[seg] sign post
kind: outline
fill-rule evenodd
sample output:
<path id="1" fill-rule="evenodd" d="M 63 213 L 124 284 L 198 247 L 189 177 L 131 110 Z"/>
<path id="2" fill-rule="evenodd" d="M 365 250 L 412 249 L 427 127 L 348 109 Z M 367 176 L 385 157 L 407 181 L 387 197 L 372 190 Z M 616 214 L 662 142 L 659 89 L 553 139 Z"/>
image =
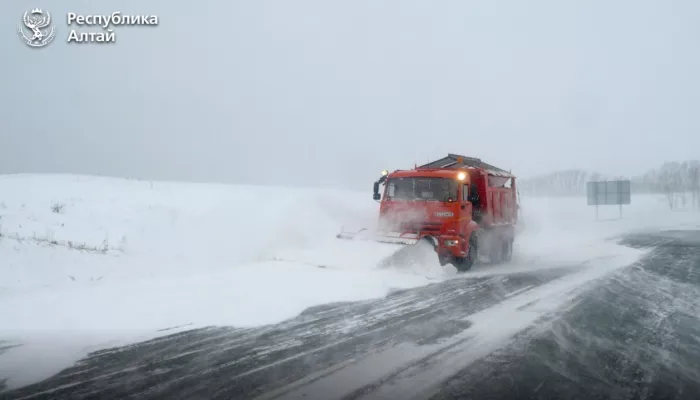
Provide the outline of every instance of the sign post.
<path id="1" fill-rule="evenodd" d="M 587 183 L 587 204 L 596 206 L 596 219 L 600 218 L 598 211 L 600 205 L 619 205 L 619 217 L 622 218 L 622 206 L 631 204 L 631 182 L 628 180 L 620 180 L 616 181 L 595 181 Z"/>

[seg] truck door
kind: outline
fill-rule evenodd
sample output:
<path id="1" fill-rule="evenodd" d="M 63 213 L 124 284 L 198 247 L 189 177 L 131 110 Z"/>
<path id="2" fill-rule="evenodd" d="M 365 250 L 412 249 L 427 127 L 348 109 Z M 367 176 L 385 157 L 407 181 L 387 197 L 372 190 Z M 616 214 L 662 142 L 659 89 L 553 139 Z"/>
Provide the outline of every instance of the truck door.
<path id="1" fill-rule="evenodd" d="M 467 232 L 467 227 L 469 223 L 472 219 L 472 205 L 469 201 L 470 184 L 462 184 L 462 195 L 460 199 L 460 213 L 459 218 L 460 228 L 460 232 Z"/>

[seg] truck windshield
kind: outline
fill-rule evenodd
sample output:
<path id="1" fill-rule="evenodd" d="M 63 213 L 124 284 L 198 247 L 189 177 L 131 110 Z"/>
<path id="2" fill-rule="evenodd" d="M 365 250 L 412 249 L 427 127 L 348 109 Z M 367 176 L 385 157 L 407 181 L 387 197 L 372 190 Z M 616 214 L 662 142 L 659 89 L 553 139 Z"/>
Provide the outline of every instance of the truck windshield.
<path id="1" fill-rule="evenodd" d="M 455 201 L 457 198 L 457 182 L 452 179 L 444 178 L 407 177 L 403 178 L 390 178 L 387 182 L 387 197 L 391 200 L 414 200 L 437 201 L 445 202 L 450 201 Z"/>

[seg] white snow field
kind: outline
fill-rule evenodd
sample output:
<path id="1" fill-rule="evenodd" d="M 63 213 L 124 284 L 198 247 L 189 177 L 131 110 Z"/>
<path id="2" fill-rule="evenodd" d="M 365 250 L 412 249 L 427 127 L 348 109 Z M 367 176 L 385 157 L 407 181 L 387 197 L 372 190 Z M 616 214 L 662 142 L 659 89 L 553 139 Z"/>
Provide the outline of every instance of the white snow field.
<path id="1" fill-rule="evenodd" d="M 0 346 L 22 344 L 0 353 L 0 378 L 7 378 L 9 386 L 20 386 L 49 376 L 95 350 L 164 335 L 180 330 L 213 325 L 254 326 L 278 322 L 294 316 L 310 306 L 331 302 L 361 300 L 385 296 L 391 289 L 416 287 L 456 276 L 453 267 L 434 264 L 408 269 L 378 269 L 377 262 L 397 249 L 392 245 L 335 239 L 341 226 L 372 226 L 378 208 L 369 190 L 365 193 L 336 190 L 161 182 L 69 175 L 1 175 L 0 186 Z M 625 207 L 620 220 L 617 207 L 601 207 L 597 221 L 594 208 L 586 206 L 585 198 L 522 198 L 522 221 L 513 262 L 496 267 L 479 265 L 464 278 L 570 265 L 592 266 L 604 263 L 608 271 L 628 265 L 645 253 L 614 244 L 614 237 L 629 231 L 700 228 L 700 213 L 687 210 L 669 210 L 663 196 L 633 196 L 633 205 Z"/>

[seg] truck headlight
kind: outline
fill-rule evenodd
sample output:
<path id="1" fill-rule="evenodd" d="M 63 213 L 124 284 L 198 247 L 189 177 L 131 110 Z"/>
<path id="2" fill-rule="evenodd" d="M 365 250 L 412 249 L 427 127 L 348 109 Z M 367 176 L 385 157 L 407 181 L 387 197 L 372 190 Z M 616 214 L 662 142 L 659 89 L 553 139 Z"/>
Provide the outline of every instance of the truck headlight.
<path id="1" fill-rule="evenodd" d="M 456 246 L 459 244 L 459 240 L 453 239 L 447 239 L 449 240 L 444 240 L 444 245 L 450 247 Z"/>

